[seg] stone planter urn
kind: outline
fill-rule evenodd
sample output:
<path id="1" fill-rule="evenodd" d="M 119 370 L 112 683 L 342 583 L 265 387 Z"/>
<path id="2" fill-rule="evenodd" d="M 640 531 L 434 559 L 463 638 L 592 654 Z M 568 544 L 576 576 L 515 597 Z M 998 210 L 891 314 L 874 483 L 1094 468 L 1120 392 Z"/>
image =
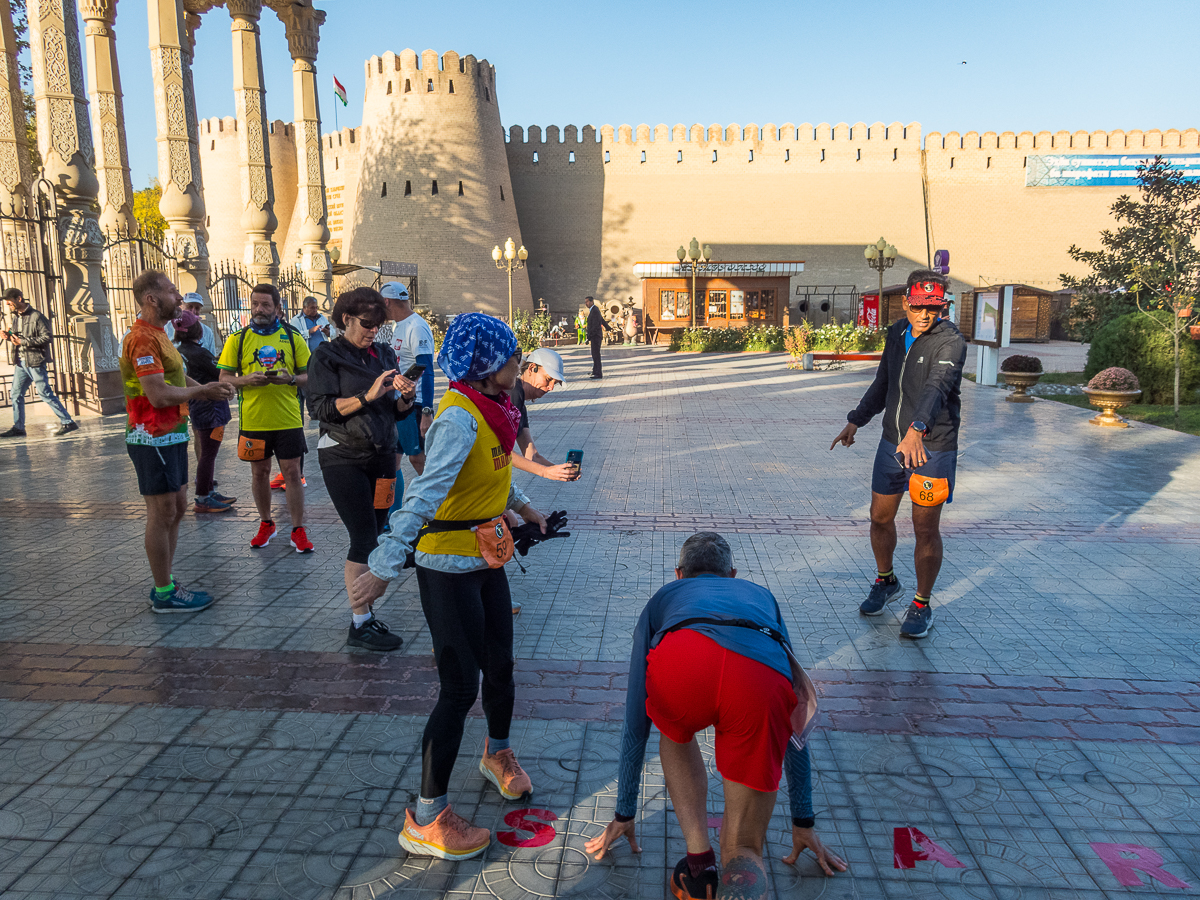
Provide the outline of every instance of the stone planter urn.
<path id="1" fill-rule="evenodd" d="M 1012 372 L 1001 371 L 999 374 L 1004 378 L 1006 384 L 1011 386 L 1015 389 L 1005 397 L 1008 402 L 1021 403 L 1030 403 L 1035 399 L 1027 394 L 1027 389 L 1035 385 L 1039 382 L 1042 373 Z"/>
<path id="2" fill-rule="evenodd" d="M 1117 415 L 1115 411 L 1132 403 L 1142 394 L 1141 390 L 1127 391 L 1097 390 L 1085 387 L 1084 392 L 1093 406 L 1101 410 L 1100 414 L 1089 420 L 1091 424 L 1110 427 L 1130 427 L 1127 420 Z"/>

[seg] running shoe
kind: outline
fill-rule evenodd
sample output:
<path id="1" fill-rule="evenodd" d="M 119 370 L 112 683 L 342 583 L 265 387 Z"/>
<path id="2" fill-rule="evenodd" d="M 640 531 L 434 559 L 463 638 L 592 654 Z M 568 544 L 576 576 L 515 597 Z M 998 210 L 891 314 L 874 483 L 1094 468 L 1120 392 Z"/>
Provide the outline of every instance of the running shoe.
<path id="1" fill-rule="evenodd" d="M 405 809 L 405 825 L 398 837 L 400 846 L 412 854 L 420 856 L 431 856 L 451 860 L 463 860 L 479 855 L 490 845 L 491 834 L 488 829 L 475 827 L 453 811 L 451 806 L 447 806 L 432 823 L 425 826 L 418 825 L 410 810 Z"/>
<path id="2" fill-rule="evenodd" d="M 867 616 L 877 616 L 882 613 L 886 604 L 892 600 L 901 592 L 902 588 L 900 581 L 896 578 L 889 584 L 882 579 L 877 578 L 870 591 L 868 597 L 860 606 L 860 614 Z"/>
<path id="3" fill-rule="evenodd" d="M 276 533 L 277 529 L 274 523 L 270 521 L 262 521 L 258 531 L 254 538 L 252 538 L 250 544 L 252 548 L 257 549 L 265 547 Z"/>
<path id="4" fill-rule="evenodd" d="M 209 495 L 210 498 L 222 503 L 230 505 L 236 503 L 238 497 L 230 497 L 219 493 L 214 490 Z"/>
<path id="5" fill-rule="evenodd" d="M 72 421 L 66 424 L 62 424 L 51 433 L 55 436 L 61 436 L 79 430 L 79 426 L 77 422 Z"/>
<path id="6" fill-rule="evenodd" d="M 488 754 L 488 739 L 485 738 L 485 750 L 479 766 L 481 772 L 488 780 L 492 781 L 506 799 L 515 800 L 532 794 L 532 787 L 530 778 L 520 765 L 511 749 L 500 750 L 495 754 Z"/>
<path id="7" fill-rule="evenodd" d="M 719 873 L 716 868 L 706 869 L 697 876 L 692 877 L 686 856 L 678 861 L 670 880 L 670 888 L 673 895 L 680 900 L 713 900 L 716 896 L 719 880 Z"/>
<path id="8" fill-rule="evenodd" d="M 285 482 L 284 475 L 280 472 L 275 475 L 271 480 L 270 487 L 273 490 L 285 490 Z"/>
<path id="9" fill-rule="evenodd" d="M 904 621 L 901 626 L 900 632 L 901 636 L 913 639 L 917 639 L 925 637 L 932 627 L 932 610 L 929 604 L 921 606 L 914 602 L 910 604 Z"/>
<path id="10" fill-rule="evenodd" d="M 297 553 L 306 554 L 314 552 L 314 546 L 307 537 L 305 530 L 302 526 L 292 528 L 290 540 L 291 545 Z"/>
<path id="11" fill-rule="evenodd" d="M 522 611 L 523 605 L 520 601 L 512 600 L 511 603 L 512 611 L 512 615 L 516 616 Z"/>
<path id="12" fill-rule="evenodd" d="M 14 426 L 1 433 L 0 432 L 0 437 L 6 438 L 11 437 L 17 437 L 26 436 L 26 432 L 24 428 Z"/>
<path id="13" fill-rule="evenodd" d="M 230 504 L 216 500 L 211 494 L 206 497 L 196 497 L 193 508 L 195 513 L 220 513 L 229 512 L 233 509 Z"/>
<path id="14" fill-rule="evenodd" d="M 373 616 L 360 626 L 356 626 L 352 623 L 349 628 L 348 645 L 362 649 L 381 652 L 387 652 L 399 649 L 403 642 L 401 638 L 391 634 L 384 624 Z"/>
<path id="15" fill-rule="evenodd" d="M 152 601 L 152 610 L 156 613 L 183 613 L 200 611 L 213 604 L 214 598 L 205 592 L 199 591 L 192 591 L 181 587 L 177 583 L 173 583 L 171 592 L 165 597 L 159 597 L 156 591 Z"/>

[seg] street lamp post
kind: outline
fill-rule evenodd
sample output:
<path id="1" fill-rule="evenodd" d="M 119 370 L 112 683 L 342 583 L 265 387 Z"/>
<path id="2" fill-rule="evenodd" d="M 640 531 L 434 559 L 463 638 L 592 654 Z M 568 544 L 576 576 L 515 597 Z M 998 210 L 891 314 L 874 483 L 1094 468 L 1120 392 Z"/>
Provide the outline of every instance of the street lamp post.
<path id="1" fill-rule="evenodd" d="M 692 274 L 692 287 L 690 307 L 690 329 L 695 327 L 696 283 L 696 275 L 698 267 L 712 258 L 712 246 L 705 245 L 702 249 L 694 236 L 686 250 L 681 244 L 677 251 L 677 257 L 680 263 L 690 266 Z"/>
<path id="2" fill-rule="evenodd" d="M 512 275 L 513 270 L 523 268 L 528 255 L 527 249 L 522 245 L 518 250 L 513 240 L 510 238 L 505 241 L 503 252 L 499 246 L 493 248 L 492 257 L 498 269 L 507 271 L 508 283 L 508 324 L 511 328 L 513 324 L 513 308 Z"/>
<path id="3" fill-rule="evenodd" d="M 867 245 L 864 251 L 864 255 L 870 267 L 878 272 L 879 284 L 878 302 L 880 306 L 880 324 L 882 324 L 885 311 L 883 307 L 883 272 L 894 265 L 899 251 L 882 237 L 876 243 Z"/>

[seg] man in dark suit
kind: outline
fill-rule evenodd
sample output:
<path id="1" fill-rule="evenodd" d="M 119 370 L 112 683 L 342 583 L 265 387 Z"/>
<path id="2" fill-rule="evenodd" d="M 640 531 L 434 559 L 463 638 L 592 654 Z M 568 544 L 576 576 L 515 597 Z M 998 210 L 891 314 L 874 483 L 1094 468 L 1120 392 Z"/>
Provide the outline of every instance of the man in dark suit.
<path id="1" fill-rule="evenodd" d="M 585 297 L 585 303 L 588 309 L 586 328 L 587 339 L 590 346 L 593 363 L 593 370 L 590 377 L 594 379 L 602 378 L 601 353 L 601 346 L 604 334 L 604 328 L 602 315 L 592 296 Z"/>

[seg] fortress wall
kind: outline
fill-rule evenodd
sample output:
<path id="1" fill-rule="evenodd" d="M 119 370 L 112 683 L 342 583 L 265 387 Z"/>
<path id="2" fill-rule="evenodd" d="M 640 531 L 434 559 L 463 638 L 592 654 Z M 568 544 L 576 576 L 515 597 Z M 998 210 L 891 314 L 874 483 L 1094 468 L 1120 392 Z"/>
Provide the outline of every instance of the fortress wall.
<path id="1" fill-rule="evenodd" d="M 1073 243 L 1088 249 L 1099 249 L 1100 232 L 1116 224 L 1108 210 L 1120 194 L 1137 195 L 1137 187 L 1025 187 L 1026 156 L 1052 154 L 1120 154 L 1187 153 L 1200 148 L 1196 129 L 1184 131 L 1078 132 L 929 134 L 926 141 L 931 227 L 936 246 L 950 249 L 953 274 L 973 286 L 1015 281 L 1053 290 L 1060 288 L 1060 273 L 1082 274 L 1082 267 L 1068 258 L 1067 250 Z"/>
<path id="2" fill-rule="evenodd" d="M 494 67 L 471 56 L 426 51 L 419 57 L 411 50 L 371 57 L 366 63 L 367 76 L 357 192 L 343 260 L 375 262 L 382 258 L 419 264 L 421 301 L 443 312 L 480 310 L 508 314 L 507 274 L 497 270 L 490 256 L 492 248 L 510 236 L 518 245 L 522 243 L 498 110 Z M 519 308 L 532 308 L 527 271 L 521 270 L 513 274 L 514 304 Z"/>
<path id="3" fill-rule="evenodd" d="M 238 124 L 235 117 L 214 117 L 199 121 L 200 164 L 205 188 L 209 255 L 212 260 L 245 260 L 245 233 L 240 222 L 244 208 L 238 144 Z M 295 263 L 295 244 L 289 243 L 289 234 L 297 233 L 291 227 L 297 188 L 297 159 L 292 124 L 276 120 L 267 126 L 275 198 L 274 211 L 279 224 L 274 236 L 282 264 Z"/>
<path id="4" fill-rule="evenodd" d="M 792 284 L 873 284 L 876 277 L 863 261 L 862 246 L 884 233 L 915 266 L 926 257 L 920 166 L 920 128 L 915 124 L 768 125 L 603 127 L 596 142 L 591 129 L 567 129 L 563 141 L 557 128 L 510 129 L 508 152 L 523 227 L 528 231 L 530 253 L 546 263 L 530 275 L 537 296 L 545 295 L 553 310 L 572 313 L 583 295 L 594 292 L 598 299 L 640 299 L 640 285 L 632 271 L 634 261 L 673 260 L 676 247 L 694 237 L 712 246 L 716 260 L 805 260 L 807 271 Z"/>
<path id="5" fill-rule="evenodd" d="M 322 137 L 325 166 L 326 196 L 330 234 L 330 245 L 345 249 L 353 232 L 352 225 L 354 202 L 358 187 L 358 178 L 361 165 L 361 129 L 345 128 L 337 132 L 327 133 Z"/>

